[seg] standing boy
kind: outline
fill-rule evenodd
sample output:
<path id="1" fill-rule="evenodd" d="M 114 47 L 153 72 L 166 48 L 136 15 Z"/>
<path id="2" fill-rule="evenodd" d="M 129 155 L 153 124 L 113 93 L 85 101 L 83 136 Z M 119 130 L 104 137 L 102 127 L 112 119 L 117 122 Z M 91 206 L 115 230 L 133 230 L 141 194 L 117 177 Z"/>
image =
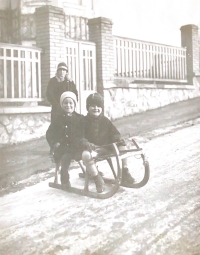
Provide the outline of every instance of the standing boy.
<path id="1" fill-rule="evenodd" d="M 60 97 L 63 92 L 68 91 L 75 93 L 76 97 L 76 101 L 78 101 L 78 92 L 74 83 L 71 79 L 69 79 L 68 73 L 68 69 L 67 65 L 63 62 L 62 62 L 58 64 L 57 71 L 54 77 L 50 79 L 47 88 L 46 95 L 47 99 L 50 103 L 52 105 L 51 116 L 51 122 L 55 121 L 58 115 L 62 113 L 62 110 L 60 106 Z"/>

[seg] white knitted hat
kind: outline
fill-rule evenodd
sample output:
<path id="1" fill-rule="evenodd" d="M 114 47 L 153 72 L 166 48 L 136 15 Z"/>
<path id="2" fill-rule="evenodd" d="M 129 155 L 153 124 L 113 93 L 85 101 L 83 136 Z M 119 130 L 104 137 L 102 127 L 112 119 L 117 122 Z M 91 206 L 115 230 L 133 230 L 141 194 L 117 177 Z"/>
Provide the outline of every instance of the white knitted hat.
<path id="1" fill-rule="evenodd" d="M 73 92 L 69 91 L 67 91 L 63 93 L 62 94 L 60 98 L 60 104 L 62 108 L 63 99 L 64 100 L 66 98 L 70 98 L 74 101 L 75 105 L 76 108 L 77 100 L 76 96 Z"/>

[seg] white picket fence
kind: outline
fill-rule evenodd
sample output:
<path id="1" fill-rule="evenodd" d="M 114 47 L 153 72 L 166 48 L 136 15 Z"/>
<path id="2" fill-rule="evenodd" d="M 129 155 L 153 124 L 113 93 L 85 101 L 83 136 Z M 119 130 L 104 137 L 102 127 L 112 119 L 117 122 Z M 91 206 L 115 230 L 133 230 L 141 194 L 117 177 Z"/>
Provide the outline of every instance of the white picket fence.
<path id="1" fill-rule="evenodd" d="M 184 48 L 165 45 L 126 38 L 114 36 L 114 47 L 115 69 L 115 77 L 118 78 L 124 77 L 129 78 L 133 80 L 153 80 L 157 81 L 180 82 L 187 82 L 186 61 L 186 49 Z"/>
<path id="2" fill-rule="evenodd" d="M 0 102 L 12 102 L 41 101 L 41 49 L 34 47 L 28 47 L 10 44 L 0 43 Z"/>

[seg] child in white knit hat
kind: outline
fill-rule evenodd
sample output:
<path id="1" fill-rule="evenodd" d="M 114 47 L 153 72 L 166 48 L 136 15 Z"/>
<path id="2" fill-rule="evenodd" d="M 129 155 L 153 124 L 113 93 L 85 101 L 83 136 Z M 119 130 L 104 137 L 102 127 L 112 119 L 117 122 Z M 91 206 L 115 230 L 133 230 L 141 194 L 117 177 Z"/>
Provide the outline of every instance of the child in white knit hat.
<path id="1" fill-rule="evenodd" d="M 77 98 L 75 94 L 71 91 L 67 91 L 62 94 L 60 98 L 60 103 L 63 113 L 62 115 L 58 115 L 56 121 L 51 123 L 46 133 L 46 138 L 49 145 L 53 150 L 54 158 L 55 162 L 61 162 L 61 183 L 67 185 L 65 186 L 70 186 L 69 175 L 68 170 L 70 163 L 72 159 L 79 160 L 81 159 L 81 155 L 80 140 L 83 136 L 83 115 L 77 113 L 75 110 L 77 102 Z"/>

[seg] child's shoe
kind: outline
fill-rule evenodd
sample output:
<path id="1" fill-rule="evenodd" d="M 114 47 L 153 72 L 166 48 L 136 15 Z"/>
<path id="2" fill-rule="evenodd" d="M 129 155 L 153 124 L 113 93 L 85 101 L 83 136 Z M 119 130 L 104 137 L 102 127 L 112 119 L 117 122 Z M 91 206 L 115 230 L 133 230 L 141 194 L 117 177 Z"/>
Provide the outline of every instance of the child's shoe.
<path id="1" fill-rule="evenodd" d="M 101 175 L 98 173 L 97 175 L 93 177 L 93 179 L 95 183 L 97 192 L 100 193 L 102 193 L 103 192 L 105 187 L 104 186 L 104 181 Z"/>
<path id="2" fill-rule="evenodd" d="M 127 167 L 126 167 L 122 169 L 122 179 L 121 184 L 132 184 L 136 181 L 135 180 L 131 175 Z"/>
<path id="3" fill-rule="evenodd" d="M 71 187 L 71 184 L 69 180 L 69 175 L 68 171 L 64 170 L 61 168 L 61 177 L 60 175 L 61 184 L 65 186 L 66 188 Z"/>

